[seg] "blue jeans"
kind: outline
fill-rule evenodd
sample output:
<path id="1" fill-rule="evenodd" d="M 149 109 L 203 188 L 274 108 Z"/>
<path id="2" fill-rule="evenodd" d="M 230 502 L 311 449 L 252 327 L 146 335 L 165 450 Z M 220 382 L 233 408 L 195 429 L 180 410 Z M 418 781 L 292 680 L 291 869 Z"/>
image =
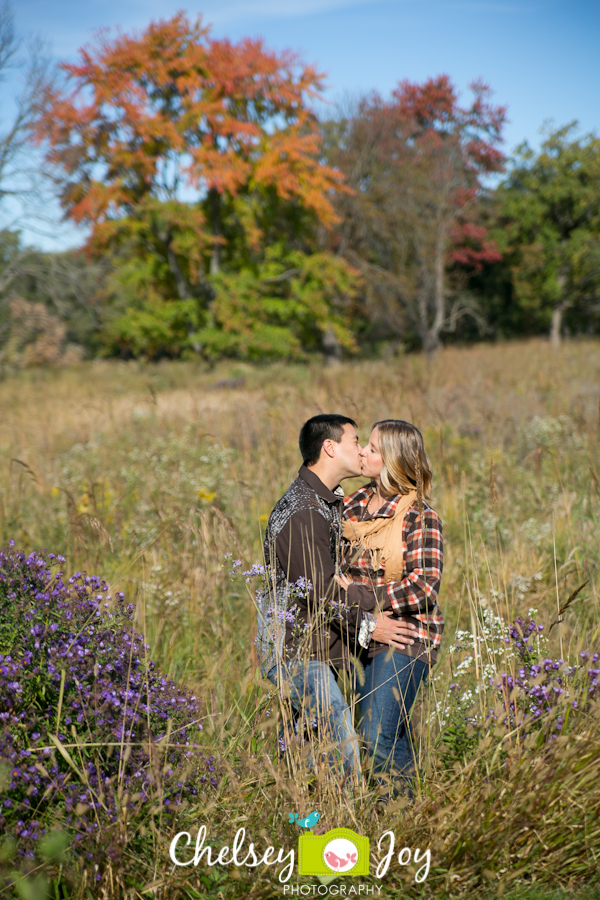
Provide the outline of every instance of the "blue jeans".
<path id="1" fill-rule="evenodd" d="M 314 719 L 319 729 L 321 739 L 328 737 L 339 746 L 345 774 L 359 779 L 361 770 L 358 740 L 353 724 L 351 711 L 339 688 L 333 671 L 328 664 L 318 660 L 310 660 L 306 662 L 289 662 L 281 665 L 281 677 L 290 687 L 290 701 L 295 711 L 304 710 Z M 278 666 L 273 666 L 266 675 L 272 683 L 278 684 Z"/>
<path id="2" fill-rule="evenodd" d="M 409 715 L 421 682 L 426 676 L 428 665 L 421 660 L 412 658 L 400 653 L 387 651 L 376 655 L 366 664 L 364 685 L 357 684 L 357 698 L 360 704 L 361 719 L 359 730 L 372 757 L 372 773 L 408 779 L 414 764 L 412 732 Z"/>

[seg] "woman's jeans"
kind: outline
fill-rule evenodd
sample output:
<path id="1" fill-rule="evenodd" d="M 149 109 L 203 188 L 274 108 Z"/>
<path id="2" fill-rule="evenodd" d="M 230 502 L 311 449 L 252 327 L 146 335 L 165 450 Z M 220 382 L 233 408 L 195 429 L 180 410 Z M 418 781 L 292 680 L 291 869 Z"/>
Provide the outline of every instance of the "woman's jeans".
<path id="1" fill-rule="evenodd" d="M 293 708 L 297 711 L 302 710 L 308 713 L 318 726 L 321 740 L 328 737 L 339 746 L 345 774 L 359 779 L 361 770 L 357 736 L 353 726 L 352 713 L 337 683 L 334 672 L 328 664 L 318 660 L 310 660 L 305 662 L 296 661 L 280 664 L 281 676 L 290 689 L 289 697 Z M 278 666 L 273 666 L 266 675 L 272 683 L 278 684 Z"/>
<path id="2" fill-rule="evenodd" d="M 421 682 L 427 676 L 428 664 L 400 653 L 388 651 L 377 654 L 366 664 L 364 684 L 357 684 L 357 698 L 360 704 L 361 719 L 359 731 L 372 757 L 371 773 L 408 779 L 414 764 L 413 741 L 409 715 Z"/>

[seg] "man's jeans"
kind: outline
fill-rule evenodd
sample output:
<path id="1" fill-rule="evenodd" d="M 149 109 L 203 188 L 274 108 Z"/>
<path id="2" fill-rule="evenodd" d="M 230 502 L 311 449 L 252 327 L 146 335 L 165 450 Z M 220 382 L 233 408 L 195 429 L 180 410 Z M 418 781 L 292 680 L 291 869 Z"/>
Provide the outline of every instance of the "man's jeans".
<path id="1" fill-rule="evenodd" d="M 407 781 L 414 764 L 412 733 L 409 715 L 421 682 L 426 676 L 428 665 L 419 659 L 414 659 L 397 652 L 383 652 L 374 656 L 365 666 L 365 679 L 363 685 L 357 684 L 357 698 L 360 704 L 361 719 L 359 730 L 372 757 L 372 773 L 399 777 Z"/>
<path id="2" fill-rule="evenodd" d="M 304 710 L 318 723 L 321 739 L 328 737 L 339 746 L 345 774 L 359 779 L 361 770 L 357 736 L 353 726 L 352 713 L 341 692 L 332 669 L 328 664 L 317 660 L 310 660 L 306 662 L 289 662 L 281 665 L 281 676 L 290 688 L 290 701 L 295 711 Z M 273 666 L 266 675 L 277 686 L 278 666 Z"/>

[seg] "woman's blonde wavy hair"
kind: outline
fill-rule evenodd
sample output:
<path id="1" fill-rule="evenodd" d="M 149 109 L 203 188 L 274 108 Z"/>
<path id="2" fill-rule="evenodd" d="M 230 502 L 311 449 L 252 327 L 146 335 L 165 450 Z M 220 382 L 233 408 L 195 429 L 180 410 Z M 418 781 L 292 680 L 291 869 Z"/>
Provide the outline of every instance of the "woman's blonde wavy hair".
<path id="1" fill-rule="evenodd" d="M 373 428 L 378 428 L 378 440 L 383 466 L 380 477 L 382 492 L 388 496 L 407 493 L 416 489 L 420 499 L 430 497 L 432 474 L 430 463 L 425 450 L 422 434 L 415 426 L 403 420 L 389 419 L 374 423 Z"/>

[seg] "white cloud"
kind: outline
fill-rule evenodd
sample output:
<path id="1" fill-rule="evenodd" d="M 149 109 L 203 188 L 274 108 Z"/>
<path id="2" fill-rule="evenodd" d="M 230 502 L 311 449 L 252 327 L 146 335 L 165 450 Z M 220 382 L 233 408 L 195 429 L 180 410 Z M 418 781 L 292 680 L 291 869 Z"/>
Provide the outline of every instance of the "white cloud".
<path id="1" fill-rule="evenodd" d="M 290 18 L 311 16 L 357 6 L 368 6 L 381 0 L 236 0 L 232 2 L 208 4 L 204 7 L 206 11 L 206 18 L 219 25 L 242 19 L 271 18 Z M 409 2 L 411 0 L 382 0 L 388 3 Z"/>
<path id="2" fill-rule="evenodd" d="M 233 22 L 242 23 L 264 19 L 286 19 L 300 17 L 315 16 L 332 11 L 361 6 L 366 7 L 376 4 L 402 4 L 418 2 L 420 0 L 210 0 L 201 4 L 201 9 L 195 9 L 190 3 L 186 4 L 186 11 L 192 19 L 200 11 L 204 20 L 217 26 L 227 25 Z M 173 14 L 182 5 L 161 0 L 130 0 L 130 8 L 135 6 L 146 18 L 164 18 Z M 106 3 L 112 3 L 112 0 L 101 0 Z"/>
<path id="3" fill-rule="evenodd" d="M 454 9 L 467 10 L 475 12 L 492 12 L 514 14 L 519 14 L 531 11 L 538 8 L 539 3 L 533 8 L 531 4 L 515 3 L 494 2 L 494 0 L 453 0 L 448 4 Z"/>
<path id="4" fill-rule="evenodd" d="M 213 0 L 203 6 L 204 17 L 218 26 L 235 21 L 262 18 L 279 19 L 286 18 L 315 16 L 332 11 L 360 6 L 365 7 L 384 4 L 406 5 L 408 3 L 416 3 L 430 8 L 433 14 L 436 6 L 445 6 L 458 9 L 467 9 L 477 12 L 520 13 L 526 11 L 532 3 L 507 0 Z M 534 6 L 539 6 L 540 0 L 533 0 Z M 139 0 L 144 3 L 147 10 L 147 0 Z M 156 4 L 158 10 L 160 0 Z M 549 1 L 542 0 L 543 4 Z"/>
<path id="5" fill-rule="evenodd" d="M 269 21 L 314 17 L 336 11 L 341 14 L 346 10 L 362 7 L 367 15 L 369 9 L 375 6 L 397 7 L 418 6 L 429 15 L 435 16 L 440 7 L 484 13 L 493 12 L 511 14 L 556 4 L 557 0 L 192 0 L 87 0 L 82 4 L 77 0 L 13 0 L 18 27 L 21 32 L 38 31 L 50 40 L 55 55 L 59 58 L 73 58 L 77 48 L 91 40 L 96 29 L 103 25 L 112 28 L 118 23 L 124 32 L 144 29 L 150 20 L 171 18 L 182 7 L 193 20 L 200 12 L 206 24 L 212 24 L 220 31 L 235 25 L 235 30 L 246 29 L 249 33 Z"/>

